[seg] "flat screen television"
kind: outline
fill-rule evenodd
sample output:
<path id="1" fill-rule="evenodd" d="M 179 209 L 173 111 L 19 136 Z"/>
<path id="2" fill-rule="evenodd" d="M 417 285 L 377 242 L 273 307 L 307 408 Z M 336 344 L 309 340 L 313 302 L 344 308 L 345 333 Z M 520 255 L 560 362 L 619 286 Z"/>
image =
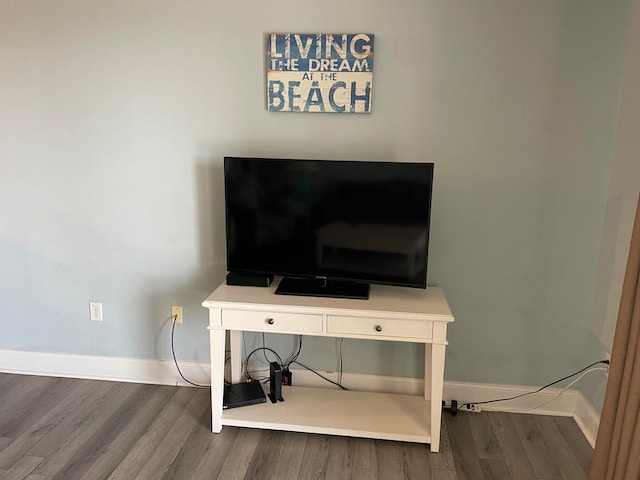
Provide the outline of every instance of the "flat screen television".
<path id="1" fill-rule="evenodd" d="M 224 170 L 226 217 L 227 267 L 229 272 L 244 275 L 283 276 L 276 293 L 355 298 L 368 298 L 370 283 L 407 287 L 426 288 L 430 219 L 434 164 L 428 163 L 284 159 L 268 158 L 224 157 Z"/>

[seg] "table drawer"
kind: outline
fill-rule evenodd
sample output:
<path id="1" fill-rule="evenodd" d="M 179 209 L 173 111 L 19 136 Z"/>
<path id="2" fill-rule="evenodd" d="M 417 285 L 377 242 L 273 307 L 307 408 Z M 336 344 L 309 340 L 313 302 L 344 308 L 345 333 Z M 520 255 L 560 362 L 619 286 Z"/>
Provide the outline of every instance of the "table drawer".
<path id="1" fill-rule="evenodd" d="M 433 323 L 428 321 L 393 319 L 377 319 L 362 317 L 334 316 L 327 317 L 327 332 L 337 334 L 362 335 L 388 337 L 397 337 L 421 339 L 430 339 L 433 335 Z"/>
<path id="2" fill-rule="evenodd" d="M 246 311 L 238 310 L 222 310 L 222 325 L 224 329 L 288 333 L 315 333 L 322 332 L 323 325 L 322 315 L 300 314 L 295 314 L 272 312 Z"/>

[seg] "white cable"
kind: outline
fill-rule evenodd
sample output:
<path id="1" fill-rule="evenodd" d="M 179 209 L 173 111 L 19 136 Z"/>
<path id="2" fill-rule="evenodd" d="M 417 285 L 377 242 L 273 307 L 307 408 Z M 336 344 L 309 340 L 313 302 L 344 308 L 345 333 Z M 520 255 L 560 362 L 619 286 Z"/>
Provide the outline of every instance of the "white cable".
<path id="1" fill-rule="evenodd" d="M 550 399 L 545 401 L 537 406 L 525 409 L 518 409 L 517 412 L 525 412 L 538 409 L 550 403 L 558 398 L 568 390 L 572 386 L 583 378 L 586 374 L 596 371 L 608 371 L 608 368 L 602 367 L 594 367 L 584 372 L 578 377 L 561 390 L 557 395 Z"/>

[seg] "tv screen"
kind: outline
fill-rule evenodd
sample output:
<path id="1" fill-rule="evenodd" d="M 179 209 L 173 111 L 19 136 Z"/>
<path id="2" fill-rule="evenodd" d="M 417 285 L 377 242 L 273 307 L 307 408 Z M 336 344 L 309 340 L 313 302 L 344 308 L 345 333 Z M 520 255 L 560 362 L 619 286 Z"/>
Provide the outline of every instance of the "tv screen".
<path id="1" fill-rule="evenodd" d="M 224 157 L 224 168 L 226 212 L 227 267 L 230 272 L 273 275 L 318 281 L 321 286 L 333 281 L 387 284 L 411 287 L 426 288 L 430 217 L 434 163 L 310 160 Z"/>

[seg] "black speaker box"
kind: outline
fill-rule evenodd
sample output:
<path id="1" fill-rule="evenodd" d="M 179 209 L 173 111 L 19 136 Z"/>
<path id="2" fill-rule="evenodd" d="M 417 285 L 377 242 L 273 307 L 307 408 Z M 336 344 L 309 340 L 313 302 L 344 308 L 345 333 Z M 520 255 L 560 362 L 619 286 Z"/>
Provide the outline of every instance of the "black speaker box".
<path id="1" fill-rule="evenodd" d="M 228 285 L 241 286 L 246 286 L 269 287 L 273 279 L 273 275 L 268 275 L 250 274 L 235 272 L 229 272 L 226 278 L 226 282 Z"/>

